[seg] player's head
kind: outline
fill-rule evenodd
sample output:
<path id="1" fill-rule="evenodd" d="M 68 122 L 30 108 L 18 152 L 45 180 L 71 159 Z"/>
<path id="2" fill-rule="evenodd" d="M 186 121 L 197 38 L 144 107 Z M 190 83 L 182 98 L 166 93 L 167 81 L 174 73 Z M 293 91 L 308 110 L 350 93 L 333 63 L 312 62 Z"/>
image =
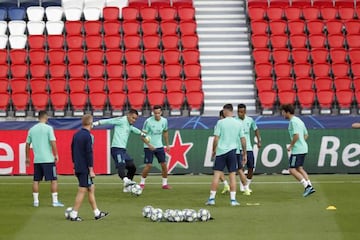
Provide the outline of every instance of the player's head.
<path id="1" fill-rule="evenodd" d="M 135 109 L 130 109 L 128 113 L 127 112 L 127 116 L 128 122 L 131 124 L 129 125 L 133 125 L 136 121 L 138 117 L 138 111 Z"/>
<path id="2" fill-rule="evenodd" d="M 233 105 L 231 104 L 225 104 L 223 107 L 223 112 L 225 117 L 227 117 L 232 116 L 233 112 Z"/>
<path id="3" fill-rule="evenodd" d="M 237 109 L 238 116 L 240 119 L 244 119 L 246 114 L 246 105 L 244 104 L 238 104 Z"/>
<path id="4" fill-rule="evenodd" d="M 221 109 L 219 112 L 219 118 L 221 119 L 225 118 L 224 113 L 223 109 L 222 111 Z"/>
<path id="5" fill-rule="evenodd" d="M 162 107 L 159 105 L 155 105 L 153 108 L 153 114 L 156 120 L 160 120 L 162 113 Z"/>
<path id="6" fill-rule="evenodd" d="M 82 121 L 82 125 L 83 127 L 87 127 L 88 128 L 92 126 L 93 121 L 93 117 L 89 114 L 85 114 L 84 116 L 83 114 Z"/>
<path id="7" fill-rule="evenodd" d="M 46 111 L 44 110 L 40 110 L 38 114 L 38 119 L 43 122 L 46 122 L 48 119 L 48 115 Z"/>
<path id="8" fill-rule="evenodd" d="M 291 104 L 284 104 L 280 106 L 280 109 L 281 113 L 284 118 L 289 119 L 293 114 L 294 116 L 295 110 L 295 109 L 293 105 Z"/>

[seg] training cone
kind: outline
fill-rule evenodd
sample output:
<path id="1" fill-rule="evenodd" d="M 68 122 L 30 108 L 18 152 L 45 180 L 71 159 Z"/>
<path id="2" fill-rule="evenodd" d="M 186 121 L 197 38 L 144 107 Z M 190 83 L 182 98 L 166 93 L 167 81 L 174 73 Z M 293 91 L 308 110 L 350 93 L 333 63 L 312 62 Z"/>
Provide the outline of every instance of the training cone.
<path id="1" fill-rule="evenodd" d="M 326 210 L 336 210 L 336 207 L 331 205 L 327 207 Z"/>

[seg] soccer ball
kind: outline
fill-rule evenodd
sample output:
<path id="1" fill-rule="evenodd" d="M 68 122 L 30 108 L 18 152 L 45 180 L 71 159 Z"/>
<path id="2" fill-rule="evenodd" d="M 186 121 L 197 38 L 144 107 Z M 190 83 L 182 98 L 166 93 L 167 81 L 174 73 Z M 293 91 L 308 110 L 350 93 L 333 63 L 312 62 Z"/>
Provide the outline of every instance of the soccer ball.
<path id="1" fill-rule="evenodd" d="M 152 206 L 148 205 L 149 206 L 145 206 L 142 210 L 142 215 L 146 218 L 150 218 L 151 215 L 154 208 Z"/>
<path id="2" fill-rule="evenodd" d="M 70 219 L 70 214 L 72 211 L 73 210 L 72 207 L 68 207 L 65 211 L 65 213 L 64 214 L 66 219 Z"/>
<path id="3" fill-rule="evenodd" d="M 131 186 L 131 193 L 137 196 L 141 195 L 142 193 L 142 189 L 139 184 L 134 184 L 136 185 Z"/>
<path id="4" fill-rule="evenodd" d="M 206 209 L 200 209 L 197 214 L 198 219 L 201 221 L 206 221 L 210 220 L 211 216 L 210 212 Z"/>
<path id="5" fill-rule="evenodd" d="M 197 214 L 196 210 L 192 209 L 183 209 L 186 211 L 183 211 L 184 217 L 184 221 L 189 222 L 193 222 L 197 220 Z"/>
<path id="6" fill-rule="evenodd" d="M 182 222 L 184 219 L 184 215 L 182 210 L 175 209 L 172 215 L 173 221 L 176 222 Z"/>
<path id="7" fill-rule="evenodd" d="M 163 213 L 162 209 L 158 208 L 154 208 L 151 212 L 151 214 L 150 218 L 153 222 L 157 222 L 161 221 L 163 217 Z"/>

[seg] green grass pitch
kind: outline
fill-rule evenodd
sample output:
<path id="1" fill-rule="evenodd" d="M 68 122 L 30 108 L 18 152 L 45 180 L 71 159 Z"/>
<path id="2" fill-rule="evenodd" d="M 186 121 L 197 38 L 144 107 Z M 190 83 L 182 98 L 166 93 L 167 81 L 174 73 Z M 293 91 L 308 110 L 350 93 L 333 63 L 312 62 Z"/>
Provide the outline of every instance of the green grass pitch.
<path id="1" fill-rule="evenodd" d="M 95 180 L 97 201 L 99 208 L 110 212 L 109 216 L 99 221 L 93 220 L 93 215 L 87 200 L 83 202 L 79 215 L 85 220 L 81 222 L 71 222 L 64 219 L 64 208 L 52 208 L 50 202 L 49 183 L 42 182 L 40 186 L 40 208 L 32 208 L 31 176 L 22 176 L 14 177 L 4 176 L 0 177 L 0 239 L 8 240 L 15 239 L 44 239 L 48 240 L 57 239 L 67 240 L 78 239 L 95 240 L 116 239 L 140 239 L 153 240 L 170 239 L 174 240 L 195 239 L 264 239 L 268 240 L 275 239 L 314 239 L 318 240 L 327 239 L 335 240 L 340 239 L 360 239 L 360 180 L 359 175 L 311 175 L 311 179 L 317 192 L 306 198 L 302 197 L 303 188 L 292 176 L 274 175 L 256 175 L 252 184 L 253 194 L 245 197 L 238 192 L 237 197 L 242 206 L 232 208 L 229 203 L 229 195 L 221 195 L 222 184 L 220 185 L 216 200 L 216 206 L 209 207 L 204 205 L 209 195 L 209 189 L 212 176 L 205 175 L 195 176 L 186 175 L 182 176 L 169 176 L 169 183 L 174 188 L 170 190 L 161 190 L 161 177 L 157 175 L 152 175 L 148 177 L 146 188 L 141 196 L 137 197 L 122 192 L 121 184 L 117 176 L 97 176 Z M 163 209 L 208 208 L 215 220 L 207 222 L 184 223 L 152 222 L 148 219 L 142 217 L 142 209 L 146 204 Z M 74 176 L 59 176 L 59 198 L 67 207 L 72 206 L 77 189 L 77 183 Z M 329 205 L 335 206 L 337 210 L 325 210 Z M 136 176 L 135 181 L 139 181 L 140 177 Z"/>

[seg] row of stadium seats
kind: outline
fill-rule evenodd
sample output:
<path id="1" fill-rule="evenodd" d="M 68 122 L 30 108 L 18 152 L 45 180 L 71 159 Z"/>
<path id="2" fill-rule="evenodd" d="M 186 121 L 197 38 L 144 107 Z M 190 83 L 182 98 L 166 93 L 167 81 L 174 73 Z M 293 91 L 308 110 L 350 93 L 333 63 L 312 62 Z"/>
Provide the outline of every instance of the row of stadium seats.
<path id="1" fill-rule="evenodd" d="M 313 0 L 312 5 L 298 5 L 293 1 L 291 6 L 287 1 L 273 1 L 267 2 L 261 1 L 249 1 L 249 16 L 252 51 L 255 74 L 255 85 L 258 91 L 259 103 L 263 111 L 271 113 L 277 104 L 292 103 L 298 105 L 302 113 L 312 113 L 312 109 L 318 108 L 321 113 L 331 113 L 336 109 L 343 113 L 351 113 L 352 108 L 356 107 L 360 109 L 359 67 L 360 67 L 358 55 L 360 48 L 360 21 L 357 17 L 355 5 L 339 5 L 334 7 L 333 3 L 318 5 Z M 349 7 L 352 13 L 350 17 L 340 13 Z"/>
<path id="2" fill-rule="evenodd" d="M 25 116 L 41 109 L 46 109 L 58 116 L 82 114 L 88 111 L 92 111 L 98 114 L 120 114 L 129 107 L 135 108 L 141 112 L 149 109 L 155 104 L 164 105 L 171 115 L 177 115 L 187 110 L 192 114 L 201 114 L 204 96 L 202 89 L 201 74 L 195 16 L 192 2 L 184 1 L 184 6 L 193 11 L 187 21 L 180 21 L 178 15 L 180 7 L 167 6 L 168 12 L 172 12 L 167 19 L 166 15 L 158 16 L 164 7 L 155 8 L 155 17 L 144 14 L 153 11 L 152 7 L 143 5 L 144 1 L 133 1 L 135 6 L 125 6 L 121 9 L 136 10 L 133 20 L 124 20 L 120 17 L 122 12 L 119 7 L 104 7 L 99 20 L 87 20 L 83 15 L 75 21 L 70 21 L 61 13 L 57 19 L 50 19 L 45 12 L 52 8 L 28 7 L 43 11 L 44 15 L 38 14 L 39 19 L 31 21 L 29 12 L 22 20 L 4 22 L 4 38 L 5 43 L 0 44 L 3 48 L 0 52 L 1 71 L 0 92 L 2 100 L 0 106 L 0 115 Z M 10 26 L 14 22 L 19 24 L 16 30 L 21 32 L 11 33 Z M 35 35 L 29 28 L 32 22 L 41 26 L 35 30 Z M 147 30 L 152 30 L 151 35 L 144 34 Z M 163 32 L 170 28 L 172 32 Z M 12 40 L 18 38 L 16 42 Z"/>

